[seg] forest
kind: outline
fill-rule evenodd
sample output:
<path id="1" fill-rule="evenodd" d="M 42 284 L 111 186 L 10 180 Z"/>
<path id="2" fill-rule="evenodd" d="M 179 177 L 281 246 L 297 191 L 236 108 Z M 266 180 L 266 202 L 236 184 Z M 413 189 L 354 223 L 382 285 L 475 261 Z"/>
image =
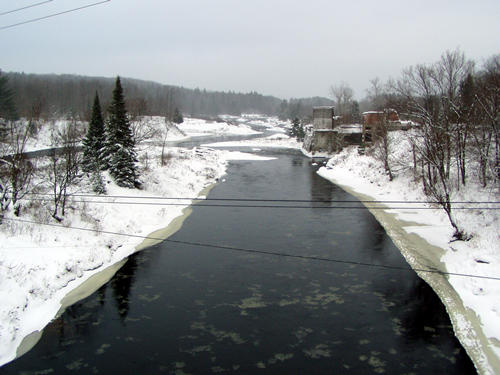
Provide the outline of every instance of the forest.
<path id="1" fill-rule="evenodd" d="M 284 118 L 302 117 L 311 116 L 313 105 L 331 105 L 333 101 L 322 97 L 284 100 L 271 96 L 265 96 L 256 92 L 244 93 L 212 91 L 197 88 L 191 89 L 161 84 L 154 82 L 122 77 L 129 114 L 133 117 L 144 115 L 173 116 L 176 108 L 186 116 L 215 117 L 221 114 L 239 115 L 243 113 L 258 113 L 266 115 L 278 115 Z M 7 78 L 13 97 L 14 103 L 20 117 L 28 118 L 76 118 L 88 121 L 94 96 L 97 91 L 101 99 L 103 110 L 106 111 L 110 103 L 114 84 L 114 78 L 94 77 L 71 75 L 43 75 L 19 73 L 2 73 Z"/>

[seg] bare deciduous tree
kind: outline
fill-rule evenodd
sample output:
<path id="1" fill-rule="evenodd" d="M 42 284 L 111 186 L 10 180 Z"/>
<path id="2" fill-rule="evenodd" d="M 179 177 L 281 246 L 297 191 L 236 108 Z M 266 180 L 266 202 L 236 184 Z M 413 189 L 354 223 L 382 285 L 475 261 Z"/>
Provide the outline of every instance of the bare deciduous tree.
<path id="1" fill-rule="evenodd" d="M 378 77 L 370 80 L 370 87 L 366 91 L 368 100 L 371 102 L 372 109 L 379 111 L 386 109 L 386 91 L 385 86 Z"/>
<path id="2" fill-rule="evenodd" d="M 168 133 L 170 127 L 172 123 L 169 121 L 167 117 L 165 117 L 165 120 L 164 127 L 162 131 L 162 148 L 161 153 L 160 164 L 161 166 L 165 166 L 166 162 L 165 151 Z"/>
<path id="3" fill-rule="evenodd" d="M 495 55 L 487 61 L 483 70 L 479 75 L 477 79 L 477 87 L 475 91 L 475 102 L 479 113 L 476 116 L 478 123 L 474 128 L 473 135 L 476 155 L 479 160 L 480 170 L 483 186 L 487 186 L 488 175 L 498 183 L 500 180 L 500 151 L 499 142 L 500 120 L 500 55 Z M 493 147 L 494 156 L 492 161 L 490 157 L 490 152 Z"/>
<path id="4" fill-rule="evenodd" d="M 0 145 L 0 189 L 1 197 L 0 208 L 2 212 L 8 209 L 11 203 L 13 205 L 15 214 L 19 215 L 21 206 L 19 202 L 25 195 L 29 193 L 34 169 L 33 165 L 24 153 L 26 144 L 28 140 L 30 132 L 30 123 L 18 121 L 7 121 L 7 131 Z"/>
<path id="5" fill-rule="evenodd" d="M 160 132 L 151 122 L 149 117 L 138 117 L 133 121 L 131 121 L 130 125 L 133 139 L 136 145 L 140 144 L 144 142 L 152 139 L 158 136 Z"/>
<path id="6" fill-rule="evenodd" d="M 351 87 L 345 82 L 341 82 L 339 85 L 335 85 L 330 87 L 330 94 L 335 102 L 336 108 L 336 113 L 343 117 L 343 122 L 349 123 L 351 119 L 352 107 L 352 102 L 354 93 Z"/>
<path id="7" fill-rule="evenodd" d="M 449 87 L 442 79 L 447 80 L 443 74 L 436 71 L 436 66 L 417 65 L 403 71 L 402 77 L 396 82 L 393 88 L 405 101 L 406 111 L 416 120 L 420 123 L 417 138 L 413 140 L 413 147 L 421 164 L 421 176 L 424 186 L 424 190 L 434 203 L 439 204 L 445 211 L 451 224 L 455 231 L 454 236 L 458 239 L 464 238 L 464 232 L 458 225 L 452 212 L 451 194 L 452 190 L 449 178 L 449 172 L 451 156 L 451 116 L 452 112 L 450 94 L 456 94 L 450 92 Z"/>
<path id="8" fill-rule="evenodd" d="M 384 163 L 384 168 L 389 177 L 390 182 L 395 178 L 392 171 L 390 159 L 392 151 L 392 146 L 389 135 L 389 128 L 388 111 L 384 109 L 384 113 L 380 123 L 377 124 L 376 131 L 375 143 L 374 147 L 375 157 Z"/>
<path id="9" fill-rule="evenodd" d="M 62 221 L 62 217 L 64 217 L 67 200 L 69 194 L 68 189 L 79 180 L 79 174 L 78 176 L 81 154 L 77 147 L 81 137 L 77 129 L 74 121 L 60 131 L 54 131 L 52 142 L 54 146 L 63 144 L 62 148 L 54 151 L 51 157 L 51 161 L 49 171 L 49 184 L 51 188 L 53 196 L 53 204 L 52 217 L 58 221 Z"/>

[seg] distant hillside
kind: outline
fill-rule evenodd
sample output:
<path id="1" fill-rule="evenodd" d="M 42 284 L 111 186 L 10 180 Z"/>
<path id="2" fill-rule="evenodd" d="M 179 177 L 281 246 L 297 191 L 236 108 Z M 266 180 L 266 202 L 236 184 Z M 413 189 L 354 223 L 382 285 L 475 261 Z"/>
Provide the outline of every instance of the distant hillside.
<path id="1" fill-rule="evenodd" d="M 269 115 L 280 115 L 284 117 L 306 117 L 312 114 L 312 106 L 332 104 L 330 100 L 323 98 L 293 99 L 288 102 L 272 96 L 265 96 L 255 92 L 247 93 L 221 92 L 187 88 L 165 85 L 154 82 L 121 77 L 129 112 L 134 115 L 169 115 L 177 108 L 186 115 L 195 116 L 215 116 L 221 114 L 259 113 Z M 97 89 L 103 104 L 103 108 L 107 108 L 116 78 L 94 77 L 71 75 L 45 75 L 18 73 L 4 73 L 8 78 L 10 86 L 14 94 L 14 100 L 19 114 L 24 117 L 39 117 L 68 116 L 73 114 L 81 118 L 88 118 L 89 112 L 94 95 Z"/>

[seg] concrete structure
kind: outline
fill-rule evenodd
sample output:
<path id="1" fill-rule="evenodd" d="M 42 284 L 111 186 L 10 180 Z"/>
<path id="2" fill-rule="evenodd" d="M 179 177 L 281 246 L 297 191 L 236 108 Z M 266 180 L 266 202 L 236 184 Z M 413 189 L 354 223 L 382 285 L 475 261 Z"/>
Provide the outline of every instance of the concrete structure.
<path id="1" fill-rule="evenodd" d="M 337 125 L 335 121 L 334 111 L 334 107 L 313 107 L 313 126 L 307 130 L 303 146 L 306 151 L 313 153 L 320 152 L 329 154 L 341 151 L 344 146 L 355 144 L 360 146 L 362 138 L 362 128 L 360 124 L 348 125 Z"/>
<path id="2" fill-rule="evenodd" d="M 317 130 L 321 129 L 325 130 L 332 130 L 334 127 L 334 107 L 328 106 L 321 107 L 313 107 L 313 129 Z"/>

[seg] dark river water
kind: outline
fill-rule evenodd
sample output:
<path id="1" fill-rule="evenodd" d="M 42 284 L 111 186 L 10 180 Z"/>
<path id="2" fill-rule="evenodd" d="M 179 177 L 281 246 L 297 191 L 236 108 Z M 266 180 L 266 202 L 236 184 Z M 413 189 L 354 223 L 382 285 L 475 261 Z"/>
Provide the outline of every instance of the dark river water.
<path id="1" fill-rule="evenodd" d="M 59 374 L 63 373 L 100 374 L 199 374 L 220 373 L 254 374 L 471 374 L 475 371 L 464 350 L 454 336 L 449 319 L 442 304 L 434 293 L 408 266 L 384 230 L 369 212 L 363 209 L 323 208 L 331 203 L 320 203 L 317 208 L 195 207 L 181 229 L 170 240 L 225 246 L 221 248 L 189 245 L 167 241 L 132 256 L 114 278 L 93 295 L 71 307 L 45 329 L 42 339 L 29 353 L 0 369 L 1 374 Z M 264 162 L 252 161 L 231 162 L 227 176 L 209 193 L 209 198 L 294 199 L 311 200 L 355 200 L 352 196 L 317 175 L 309 159 L 295 153 L 280 152 L 272 155 L 279 159 Z M 343 260 L 402 267 L 406 270 L 392 270 L 341 263 L 335 260 Z M 241 249 L 323 258 L 315 260 L 277 255 L 245 252 Z"/>

